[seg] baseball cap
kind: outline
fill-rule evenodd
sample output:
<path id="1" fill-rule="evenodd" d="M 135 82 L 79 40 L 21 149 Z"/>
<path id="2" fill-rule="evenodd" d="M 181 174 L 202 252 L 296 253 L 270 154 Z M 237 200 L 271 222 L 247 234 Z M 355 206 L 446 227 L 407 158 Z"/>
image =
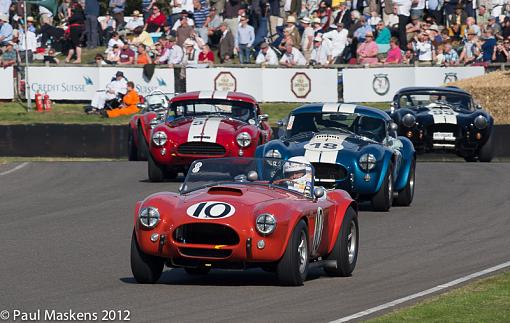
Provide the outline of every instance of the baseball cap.
<path id="1" fill-rule="evenodd" d="M 117 71 L 116 73 L 116 77 L 123 77 L 124 75 L 122 71 Z"/>

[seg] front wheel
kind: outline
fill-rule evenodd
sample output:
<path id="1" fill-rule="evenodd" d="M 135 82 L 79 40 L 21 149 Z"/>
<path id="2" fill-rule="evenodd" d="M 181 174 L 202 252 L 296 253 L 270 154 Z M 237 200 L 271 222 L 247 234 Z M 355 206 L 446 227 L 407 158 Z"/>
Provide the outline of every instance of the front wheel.
<path id="1" fill-rule="evenodd" d="M 148 160 L 148 176 L 150 181 L 153 182 L 160 182 L 164 181 L 165 177 L 165 171 L 164 167 L 161 166 L 156 163 L 151 155 L 149 153 Z"/>
<path id="2" fill-rule="evenodd" d="M 284 254 L 281 260 L 278 262 L 276 270 L 279 282 L 283 285 L 290 286 L 298 286 L 302 285 L 306 278 L 308 273 L 308 267 L 309 263 L 308 256 L 308 244 L 307 227 L 305 222 L 302 219 L 296 226 L 289 240 Z"/>
<path id="3" fill-rule="evenodd" d="M 389 166 L 382 185 L 378 192 L 373 196 L 372 201 L 372 206 L 375 211 L 380 211 L 385 212 L 389 210 L 392 204 L 393 198 L 393 174 L 392 165 Z"/>
<path id="4" fill-rule="evenodd" d="M 480 162 L 491 162 L 494 156 L 494 146 L 493 139 L 494 135 L 493 133 L 494 129 L 493 128 L 486 142 L 481 148 L 479 152 L 479 158 Z"/>
<path id="5" fill-rule="evenodd" d="M 160 277 L 162 273 L 164 265 L 163 259 L 143 253 L 140 249 L 138 244 L 136 240 L 136 236 L 134 232 L 133 232 L 131 244 L 131 269 L 134 277 L 137 282 L 142 284 L 155 283 Z"/>
<path id="6" fill-rule="evenodd" d="M 415 162 L 413 159 L 408 176 L 407 182 L 405 187 L 402 191 L 398 192 L 398 195 L 393 204 L 397 206 L 409 206 L 412 202 L 414 197 L 415 177 Z"/>
<path id="7" fill-rule="evenodd" d="M 327 259 L 336 261 L 336 267 L 324 267 L 325 272 L 330 276 L 343 277 L 350 276 L 356 265 L 358 253 L 359 237 L 359 231 L 357 215 L 355 210 L 350 206 L 345 213 L 340 232 L 339 231 L 335 245 L 331 253 Z"/>

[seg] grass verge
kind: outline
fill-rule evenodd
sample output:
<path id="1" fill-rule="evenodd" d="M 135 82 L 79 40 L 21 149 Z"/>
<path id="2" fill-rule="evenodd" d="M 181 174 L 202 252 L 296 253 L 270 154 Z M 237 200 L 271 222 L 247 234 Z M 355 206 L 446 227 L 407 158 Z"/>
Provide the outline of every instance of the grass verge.
<path id="1" fill-rule="evenodd" d="M 395 311 L 377 318 L 367 321 L 371 323 L 410 322 L 460 322 L 467 323 L 471 322 L 475 323 L 484 322 L 510 322 L 510 271 L 493 277 L 486 278 L 468 285 L 462 288 L 456 289 L 413 306 Z"/>

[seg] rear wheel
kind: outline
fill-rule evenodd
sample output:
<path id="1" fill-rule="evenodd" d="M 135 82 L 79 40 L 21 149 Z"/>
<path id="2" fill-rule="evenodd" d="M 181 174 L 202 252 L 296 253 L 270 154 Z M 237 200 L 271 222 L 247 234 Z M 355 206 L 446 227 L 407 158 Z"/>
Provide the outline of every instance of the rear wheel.
<path id="1" fill-rule="evenodd" d="M 307 227 L 305 222 L 302 219 L 296 226 L 289 240 L 284 254 L 277 266 L 276 270 L 279 282 L 283 285 L 292 286 L 298 286 L 302 285 L 306 278 L 308 273 L 308 267 L 309 263 L 308 254 L 308 246 Z"/>
<path id="2" fill-rule="evenodd" d="M 144 134 L 143 130 L 141 125 L 138 125 L 137 131 L 138 141 L 138 147 L 137 156 L 138 160 L 147 160 L 149 154 L 148 151 L 148 147 Z"/>
<path id="3" fill-rule="evenodd" d="M 398 196 L 395 199 L 393 204 L 397 206 L 409 206 L 412 202 L 414 197 L 415 177 L 415 161 L 413 160 L 411 165 L 410 170 L 405 188 L 402 191 L 398 192 Z"/>
<path id="4" fill-rule="evenodd" d="M 207 275 L 211 269 L 210 267 L 197 267 L 195 268 L 184 268 L 187 274 L 192 275 L 198 276 L 201 275 Z"/>
<path id="5" fill-rule="evenodd" d="M 155 283 L 160 277 L 162 273 L 164 265 L 164 262 L 162 258 L 157 257 L 146 254 L 141 251 L 137 242 L 135 233 L 133 232 L 131 244 L 131 269 L 134 277 L 137 282 L 145 284 L 150 283 Z"/>
<path id="6" fill-rule="evenodd" d="M 130 161 L 134 161 L 138 160 L 138 153 L 136 145 L 134 139 L 133 131 L 131 127 L 129 127 L 128 134 L 128 160 Z"/>
<path id="7" fill-rule="evenodd" d="M 490 162 L 493 158 L 494 154 L 493 131 L 491 131 L 491 133 L 485 144 L 482 146 L 479 152 L 479 158 L 480 162 Z"/>
<path id="8" fill-rule="evenodd" d="M 372 206 L 375 211 L 380 211 L 385 212 L 389 210 L 392 204 L 393 198 L 393 171 L 391 163 L 389 166 L 382 185 L 378 192 L 372 197 Z"/>
<path id="9" fill-rule="evenodd" d="M 351 207 L 349 207 L 346 212 L 343 219 L 341 229 L 339 233 L 334 247 L 327 259 L 336 261 L 336 267 L 324 267 L 325 272 L 329 275 L 343 277 L 350 276 L 356 265 L 358 253 L 359 238 L 358 221 L 356 211 Z"/>
<path id="10" fill-rule="evenodd" d="M 477 160 L 475 156 L 473 155 L 468 156 L 464 157 L 464 158 L 466 162 L 476 162 Z"/>
<path id="11" fill-rule="evenodd" d="M 165 170 L 163 166 L 159 165 L 154 161 L 153 157 L 149 154 L 148 157 L 148 176 L 150 181 L 153 182 L 162 182 L 165 178 Z"/>

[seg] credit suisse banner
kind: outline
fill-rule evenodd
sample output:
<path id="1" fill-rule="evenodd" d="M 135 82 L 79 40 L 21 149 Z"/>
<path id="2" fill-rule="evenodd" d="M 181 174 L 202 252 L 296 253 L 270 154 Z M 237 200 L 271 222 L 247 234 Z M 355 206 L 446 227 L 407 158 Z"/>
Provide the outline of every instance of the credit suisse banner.
<path id="1" fill-rule="evenodd" d="M 336 69 L 326 69 L 316 70 L 312 69 L 258 68 L 204 68 L 196 69 L 188 68 L 186 71 L 186 81 L 187 91 L 198 91 L 202 90 L 219 91 L 237 91 L 246 93 L 255 97 L 258 101 L 265 102 L 329 102 L 338 100 L 337 83 L 337 73 Z"/>
<path id="2" fill-rule="evenodd" d="M 29 67 L 29 79 L 32 99 L 37 92 L 46 93 L 54 100 L 91 100 L 97 90 L 105 89 L 106 85 L 110 82 L 115 75 L 117 71 L 122 71 L 127 79 L 134 82 L 138 93 L 145 96 L 155 89 L 160 89 L 165 92 L 174 92 L 174 73 L 173 69 L 156 69 L 153 76 L 150 81 L 144 78 L 142 68 L 92 67 Z"/>
<path id="3" fill-rule="evenodd" d="M 13 99 L 14 97 L 14 90 L 13 67 L 9 67 L 5 69 L 1 68 L 0 69 L 0 99 Z"/>
<path id="4" fill-rule="evenodd" d="M 376 102 L 391 101 L 395 93 L 403 87 L 416 86 L 440 86 L 447 83 L 467 78 L 479 76 L 484 74 L 484 69 L 481 65 L 474 67 L 413 67 L 391 68 L 375 68 L 343 69 L 343 98 L 345 102 Z"/>

